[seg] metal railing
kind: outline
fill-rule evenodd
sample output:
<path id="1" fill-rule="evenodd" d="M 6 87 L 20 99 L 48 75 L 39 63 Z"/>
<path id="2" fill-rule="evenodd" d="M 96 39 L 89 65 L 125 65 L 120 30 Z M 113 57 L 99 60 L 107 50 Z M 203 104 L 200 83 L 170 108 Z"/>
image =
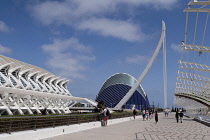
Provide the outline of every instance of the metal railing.
<path id="1" fill-rule="evenodd" d="M 103 117 L 99 114 L 83 114 L 79 115 L 74 114 L 76 115 L 66 115 L 60 116 L 62 115 L 51 116 L 45 115 L 47 116 L 31 116 L 11 117 L 0 117 L 0 134 L 2 133 L 6 133 L 11 134 L 11 132 L 23 131 L 28 130 L 32 130 L 36 131 L 37 129 L 46 128 L 50 128 L 50 127 L 54 128 L 58 126 L 62 126 L 76 124 L 87 123 L 95 121 L 100 121 L 102 118 Z M 132 113 L 113 113 L 112 115 L 111 113 L 110 119 L 120 118 L 132 116 Z"/>

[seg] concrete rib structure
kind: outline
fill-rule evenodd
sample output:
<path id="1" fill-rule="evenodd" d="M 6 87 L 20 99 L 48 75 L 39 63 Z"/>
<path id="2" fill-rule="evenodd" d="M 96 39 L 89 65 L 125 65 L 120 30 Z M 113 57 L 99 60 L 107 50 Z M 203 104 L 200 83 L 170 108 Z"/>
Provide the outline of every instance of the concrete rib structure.
<path id="1" fill-rule="evenodd" d="M 27 114 L 40 114 L 42 109 L 47 109 L 49 113 L 56 114 L 70 113 L 69 106 L 73 104 L 77 101 L 87 101 L 96 106 L 96 103 L 86 98 L 75 97 L 71 95 L 67 88 L 67 85 L 70 80 L 62 79 L 43 69 L 11 58 L 1 55 L 0 56 L 0 114 L 9 114 L 7 115 L 20 114 L 22 115 Z"/>
<path id="2" fill-rule="evenodd" d="M 137 80 L 132 76 L 128 74 L 124 73 L 117 73 L 108 78 L 103 85 L 98 94 L 96 98 L 96 100 L 97 102 L 102 101 L 104 101 L 106 106 L 111 108 L 115 108 L 118 103 L 125 97 L 128 92 L 133 86 L 136 82 Z M 132 96 L 125 100 L 127 101 L 122 104 L 125 105 L 125 108 L 130 109 L 135 105 L 135 108 L 140 109 L 145 109 L 151 106 L 149 104 L 148 98 L 141 85 L 139 85 L 136 90 L 132 95 Z"/>

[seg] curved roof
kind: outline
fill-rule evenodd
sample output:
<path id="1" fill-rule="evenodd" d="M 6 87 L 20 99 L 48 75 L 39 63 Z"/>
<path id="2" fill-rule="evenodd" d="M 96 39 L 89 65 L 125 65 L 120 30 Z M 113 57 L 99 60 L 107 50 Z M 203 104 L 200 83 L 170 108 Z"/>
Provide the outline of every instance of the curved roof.
<path id="1" fill-rule="evenodd" d="M 128 74 L 124 73 L 118 73 L 116 74 L 115 74 L 111 76 L 106 80 L 98 94 L 99 95 L 101 93 L 107 88 L 113 85 L 120 84 L 127 85 L 131 87 L 134 85 L 137 80 L 132 76 Z M 137 90 L 144 98 L 146 98 L 146 94 L 140 84 L 139 87 L 138 86 Z"/>
<path id="2" fill-rule="evenodd" d="M 17 68 L 21 66 L 20 72 L 24 72 L 25 70 L 29 70 L 30 68 L 30 73 L 38 72 L 38 75 L 45 74 L 47 75 L 45 75 L 46 77 L 51 76 L 56 76 L 51 73 L 43 69 L 33 65 L 22 62 L 8 57 L 1 55 L 0 56 L 0 65 L 8 64 L 10 65 L 10 69 L 16 68 L 17 66 Z"/>
<path id="3" fill-rule="evenodd" d="M 64 79 L 62 79 L 51 73 L 43 69 L 14 59 L 1 55 L 0 56 L 0 68 L 1 72 L 0 74 L 0 78 L 3 79 L 0 83 L 1 86 L 8 87 L 8 86 L 13 87 L 29 90 L 33 90 L 38 91 L 47 92 L 51 93 L 71 95 L 66 86 L 69 81 L 70 80 Z"/>

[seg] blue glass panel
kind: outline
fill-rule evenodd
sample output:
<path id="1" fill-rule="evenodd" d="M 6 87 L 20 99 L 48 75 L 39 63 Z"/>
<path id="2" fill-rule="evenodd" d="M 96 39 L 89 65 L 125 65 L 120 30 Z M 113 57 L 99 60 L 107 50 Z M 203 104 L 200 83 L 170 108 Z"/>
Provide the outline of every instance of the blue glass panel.
<path id="1" fill-rule="evenodd" d="M 114 84 L 116 85 L 111 85 L 103 90 L 97 97 L 96 100 L 97 102 L 102 101 L 104 101 L 106 106 L 111 108 L 116 106 L 121 100 L 128 92 L 131 88 L 130 86 L 122 84 Z M 145 101 L 145 98 L 136 90 L 134 94 L 131 97 L 126 103 L 125 105 L 127 109 L 131 109 L 134 104 L 136 107 L 136 109 L 140 109 L 144 108 L 144 109 L 149 107 L 149 102 L 147 96 Z"/>

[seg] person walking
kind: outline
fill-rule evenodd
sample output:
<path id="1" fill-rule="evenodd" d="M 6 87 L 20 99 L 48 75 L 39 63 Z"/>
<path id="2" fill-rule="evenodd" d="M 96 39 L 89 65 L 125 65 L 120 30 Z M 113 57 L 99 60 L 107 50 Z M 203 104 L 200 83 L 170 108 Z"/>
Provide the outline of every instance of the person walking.
<path id="1" fill-rule="evenodd" d="M 158 120 L 158 113 L 159 112 L 155 111 L 155 121 L 157 124 Z"/>
<path id="2" fill-rule="evenodd" d="M 145 110 L 143 108 L 142 112 L 143 122 L 145 119 Z"/>
<path id="3" fill-rule="evenodd" d="M 175 116 L 175 117 L 177 121 L 178 124 L 179 121 L 179 114 L 177 110 Z"/>
<path id="4" fill-rule="evenodd" d="M 103 106 L 100 110 L 100 114 L 99 112 L 100 115 L 101 125 L 103 128 L 105 125 L 104 118 L 104 114 L 103 109 L 104 111 Z"/>
<path id="5" fill-rule="evenodd" d="M 134 121 L 137 113 L 137 111 L 134 107 L 133 111 L 133 115 Z"/>
<path id="6" fill-rule="evenodd" d="M 106 106 L 104 106 L 102 112 L 101 112 L 103 115 L 104 126 L 106 127 L 108 122 L 108 118 L 110 113 Z"/>
<path id="7" fill-rule="evenodd" d="M 148 120 L 149 116 L 149 111 L 147 109 L 145 113 L 146 120 Z"/>
<path id="8" fill-rule="evenodd" d="M 179 114 L 180 120 L 181 124 L 182 123 L 183 117 L 184 115 L 182 111 L 181 110 Z"/>
<path id="9" fill-rule="evenodd" d="M 151 120 L 153 116 L 153 112 L 151 108 L 149 111 L 149 119 Z"/>
<path id="10" fill-rule="evenodd" d="M 168 117 L 169 111 L 167 109 L 165 112 L 165 116 Z"/>

